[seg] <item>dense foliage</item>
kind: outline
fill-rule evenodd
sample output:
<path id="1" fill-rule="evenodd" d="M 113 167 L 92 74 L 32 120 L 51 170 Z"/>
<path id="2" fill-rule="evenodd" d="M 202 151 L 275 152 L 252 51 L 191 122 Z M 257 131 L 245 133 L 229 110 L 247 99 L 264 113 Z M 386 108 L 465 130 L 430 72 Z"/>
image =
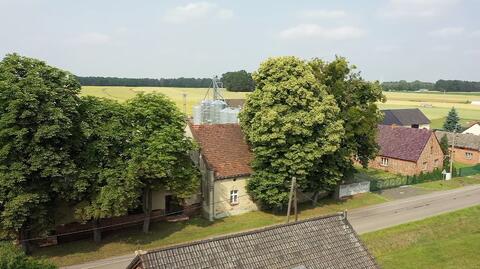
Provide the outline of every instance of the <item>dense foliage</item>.
<path id="1" fill-rule="evenodd" d="M 127 116 L 131 125 L 132 131 L 127 168 L 129 175 L 143 190 L 143 208 L 146 216 L 144 224 L 144 231 L 148 233 L 152 203 L 152 190 L 163 190 L 174 193 L 180 198 L 187 198 L 198 189 L 198 174 L 189 156 L 189 152 L 195 148 L 191 140 L 184 135 L 185 123 L 185 115 L 179 112 L 175 104 L 164 96 L 155 94 L 141 94 L 127 102 Z"/>
<path id="2" fill-rule="evenodd" d="M 222 81 L 225 88 L 229 91 L 242 92 L 244 92 L 249 91 L 247 92 L 253 91 L 255 87 L 253 79 L 250 73 L 247 73 L 244 69 L 239 71 L 223 73 L 221 80 Z"/>
<path id="3" fill-rule="evenodd" d="M 450 80 L 438 80 L 435 84 L 435 89 L 440 91 L 453 92 L 480 92 L 480 82 L 472 81 Z"/>
<path id="4" fill-rule="evenodd" d="M 59 198 L 68 200 L 76 198 L 78 192 L 75 185 L 76 173 L 76 166 L 71 157 L 76 126 L 79 119 L 78 110 L 80 85 L 72 74 L 49 66 L 40 61 L 12 54 L 6 56 L 0 64 L 0 217 L 0 229 L 17 235 L 21 239 L 43 231 L 53 223 L 51 218 L 54 201 Z"/>
<path id="5" fill-rule="evenodd" d="M 295 176 L 300 189 L 306 189 L 311 185 L 308 181 L 309 175 L 324 155 L 333 153 L 338 149 L 341 138 L 344 133 L 341 120 L 337 117 L 339 110 L 332 95 L 327 94 L 324 87 L 320 86 L 313 74 L 313 70 L 306 61 L 293 57 L 280 57 L 267 59 L 253 75 L 256 83 L 256 89 L 249 97 L 240 115 L 241 126 L 245 133 L 247 140 L 251 144 L 254 155 L 252 165 L 255 172 L 249 181 L 247 188 L 254 199 L 260 201 L 264 207 L 279 208 L 288 201 L 289 184 Z"/>
<path id="6" fill-rule="evenodd" d="M 148 87 L 173 87 L 196 88 L 207 88 L 211 86 L 211 78 L 186 78 L 182 77 L 178 78 L 163 78 L 159 79 L 143 78 L 129 78 L 107 77 L 95 77 L 91 76 L 89 77 L 76 77 L 82 86 L 129 86 L 134 87 L 139 86 Z"/>
<path id="7" fill-rule="evenodd" d="M 459 123 L 460 119 L 455 108 L 453 107 L 452 107 L 447 116 L 443 125 L 443 129 L 450 132 L 456 131 L 457 132 L 459 131 L 460 125 Z"/>
<path id="8" fill-rule="evenodd" d="M 294 57 L 270 58 L 262 64 L 258 71 L 253 74 L 256 85 L 255 91 L 250 95 L 240 116 L 241 125 L 252 148 L 254 155 L 253 168 L 255 172 L 248 184 L 248 189 L 253 198 L 260 201 L 264 206 L 271 208 L 281 208 L 287 201 L 290 181 L 292 177 L 296 177 L 300 190 L 309 192 L 330 191 L 341 181 L 353 175 L 354 169 L 352 158 L 356 157 L 364 166 L 377 153 L 377 145 L 375 141 L 376 127 L 381 118 L 376 102 L 384 100 L 380 84 L 364 81 L 354 67 L 349 65 L 346 59 L 339 57 L 330 63 L 317 59 L 307 62 Z"/>
<path id="9" fill-rule="evenodd" d="M 416 80 L 411 82 L 408 82 L 404 80 L 399 80 L 401 81 L 397 81 L 385 82 L 381 83 L 381 87 L 382 87 L 384 91 L 415 91 L 423 89 L 432 90 L 434 90 L 435 84 L 430 82 L 424 82 Z"/>
<path id="10" fill-rule="evenodd" d="M 126 103 L 120 104 L 114 101 L 92 97 L 77 97 L 81 86 L 72 74 L 47 65 L 41 61 L 12 54 L 6 56 L 0 63 L 0 234 L 18 238 L 28 252 L 28 240 L 22 239 L 45 235 L 54 227 L 54 212 L 58 204 L 63 203 L 74 207 L 77 218 L 83 221 L 93 220 L 94 227 L 100 218 L 124 215 L 131 209 L 137 206 L 145 193 L 149 194 L 151 205 L 151 194 L 141 190 L 162 189 L 175 193 L 180 199 L 196 192 L 198 174 L 187 153 L 193 149 L 193 142 L 184 137 L 185 117 L 165 96 L 157 94 L 140 95 Z M 95 233 L 95 240 L 100 240 L 99 233 Z"/>
<path id="11" fill-rule="evenodd" d="M 351 179 L 355 170 L 353 164 L 352 155 L 365 167 L 368 165 L 368 161 L 374 158 L 377 152 L 377 144 L 375 140 L 377 128 L 377 124 L 381 121 L 382 115 L 379 111 L 376 103 L 384 100 L 381 87 L 378 82 L 369 82 L 364 80 L 360 75 L 360 73 L 355 71 L 355 67 L 350 65 L 344 57 L 337 57 L 333 62 L 325 62 L 319 59 L 314 59 L 309 63 L 313 70 L 317 82 L 325 89 L 327 93 L 333 96 L 340 112 L 335 116 L 342 121 L 345 132 L 341 139 L 340 146 L 335 152 L 323 156 L 315 167 L 315 170 L 310 174 L 311 180 L 311 187 L 309 191 L 317 192 L 323 190 L 330 190 L 337 185 L 338 181 Z"/>
<path id="12" fill-rule="evenodd" d="M 443 167 L 445 170 L 448 166 L 449 167 L 450 162 L 449 145 L 448 139 L 447 135 L 444 135 L 440 140 L 440 146 L 445 157 L 443 161 Z"/>
<path id="13" fill-rule="evenodd" d="M 453 92 L 480 92 L 480 82 L 472 81 L 450 80 L 439 80 L 434 83 L 428 82 L 417 81 L 408 82 L 404 80 L 399 81 L 383 82 L 381 85 L 384 91 L 415 91 L 423 89 L 438 91 Z"/>
<path id="14" fill-rule="evenodd" d="M 58 267 L 46 261 L 36 260 L 32 258 L 27 256 L 22 250 L 12 244 L 8 242 L 0 242 L 0 268 L 3 269 L 54 269 Z"/>

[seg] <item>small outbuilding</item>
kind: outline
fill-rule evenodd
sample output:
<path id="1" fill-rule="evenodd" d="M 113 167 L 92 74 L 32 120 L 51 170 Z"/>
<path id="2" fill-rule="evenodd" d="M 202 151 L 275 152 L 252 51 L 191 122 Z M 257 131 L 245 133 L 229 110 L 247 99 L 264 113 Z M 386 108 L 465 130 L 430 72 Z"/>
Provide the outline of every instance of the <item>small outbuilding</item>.
<path id="1" fill-rule="evenodd" d="M 278 225 L 256 230 L 199 241 L 141 253 L 136 256 L 126 269 L 178 269 L 182 268 L 197 269 L 203 268 L 218 269 L 232 268 L 255 269 L 294 269 L 345 268 L 354 269 L 358 268 L 367 269 L 379 268 L 374 258 L 369 252 L 349 223 L 344 214 L 337 214 L 329 216 L 319 217 L 291 223 Z"/>

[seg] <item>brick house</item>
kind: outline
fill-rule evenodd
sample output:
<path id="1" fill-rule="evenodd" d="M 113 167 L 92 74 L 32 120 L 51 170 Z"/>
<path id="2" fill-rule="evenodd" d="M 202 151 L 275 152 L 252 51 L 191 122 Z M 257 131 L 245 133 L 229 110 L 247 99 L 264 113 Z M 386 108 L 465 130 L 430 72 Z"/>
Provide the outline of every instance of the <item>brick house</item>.
<path id="1" fill-rule="evenodd" d="M 417 108 L 413 109 L 389 109 L 381 110 L 384 115 L 383 121 L 380 125 L 394 125 L 412 128 L 430 129 L 430 121 L 423 113 L 420 109 Z"/>
<path id="2" fill-rule="evenodd" d="M 202 206 L 204 214 L 210 220 L 251 211 L 258 210 L 257 206 L 250 198 L 246 190 L 246 186 L 249 176 L 253 173 L 250 164 L 253 157 L 247 144 L 239 124 L 208 124 L 204 125 L 188 125 L 187 136 L 191 136 L 200 145 L 200 150 L 192 154 L 192 158 L 202 174 L 201 187 L 202 191 Z"/>
<path id="3" fill-rule="evenodd" d="M 456 134 L 449 132 L 440 131 L 436 131 L 435 134 L 439 142 L 443 136 L 447 135 L 450 148 L 453 141 L 453 137 L 455 134 L 455 145 L 453 155 L 453 161 L 466 164 L 472 164 L 472 165 L 480 163 L 480 136 L 472 134 L 456 133 Z"/>
<path id="4" fill-rule="evenodd" d="M 441 170 L 444 156 L 437 138 L 432 131 L 425 129 L 408 128 L 404 127 L 383 125 L 378 125 L 377 142 L 380 148 L 377 157 L 369 162 L 369 167 L 397 174 L 408 175 L 417 175 L 421 173 L 431 172 L 437 168 Z"/>

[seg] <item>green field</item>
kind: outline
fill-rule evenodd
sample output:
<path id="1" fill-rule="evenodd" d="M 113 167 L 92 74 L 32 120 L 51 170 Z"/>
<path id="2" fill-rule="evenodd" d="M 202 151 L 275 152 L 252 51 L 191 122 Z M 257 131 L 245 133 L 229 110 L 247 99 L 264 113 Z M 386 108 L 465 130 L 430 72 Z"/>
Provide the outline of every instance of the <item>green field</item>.
<path id="1" fill-rule="evenodd" d="M 432 122 L 432 128 L 440 128 L 449 110 L 454 106 L 457 110 L 464 126 L 475 120 L 480 120 L 480 106 L 469 104 L 474 100 L 480 100 L 480 93 L 454 93 L 450 94 L 434 93 L 416 93 L 394 92 L 385 92 L 387 99 L 386 103 L 379 104 L 380 108 L 420 108 Z M 137 93 L 142 92 L 148 93 L 153 92 L 163 93 L 173 100 L 182 111 L 184 110 L 183 99 L 183 94 L 187 94 L 186 101 L 186 106 L 187 114 L 191 115 L 192 107 L 205 98 L 207 92 L 207 88 L 177 88 L 155 87 L 121 87 L 99 86 L 86 86 L 82 88 L 81 95 L 90 95 L 118 100 L 122 102 L 134 97 Z M 222 91 L 222 95 L 226 98 L 244 98 L 247 93 Z"/>
<path id="2" fill-rule="evenodd" d="M 469 208 L 398 226 L 362 235 L 362 238 L 382 268 L 408 269 L 421 268 L 429 269 L 438 268 L 462 268 L 466 269 L 471 268 L 480 268 L 479 249 L 480 251 L 480 206 Z"/>

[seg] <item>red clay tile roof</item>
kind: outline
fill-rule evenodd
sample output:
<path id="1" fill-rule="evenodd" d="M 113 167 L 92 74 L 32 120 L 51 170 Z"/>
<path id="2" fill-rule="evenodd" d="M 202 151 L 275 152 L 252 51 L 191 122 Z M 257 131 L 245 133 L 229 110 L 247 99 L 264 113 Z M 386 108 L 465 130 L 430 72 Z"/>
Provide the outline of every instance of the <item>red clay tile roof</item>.
<path id="1" fill-rule="evenodd" d="M 432 131 L 425 129 L 420 129 L 383 125 L 378 125 L 377 142 L 380 147 L 379 155 L 382 156 L 403 160 L 416 162 L 419 158 L 425 146 L 432 135 Z"/>
<path id="2" fill-rule="evenodd" d="M 214 172 L 216 179 L 223 179 L 250 175 L 252 171 L 250 164 L 252 157 L 249 147 L 246 142 L 242 130 L 238 124 L 212 124 L 208 125 L 191 125 L 190 127 L 194 138 L 200 145 L 202 154 L 208 165 Z"/>

